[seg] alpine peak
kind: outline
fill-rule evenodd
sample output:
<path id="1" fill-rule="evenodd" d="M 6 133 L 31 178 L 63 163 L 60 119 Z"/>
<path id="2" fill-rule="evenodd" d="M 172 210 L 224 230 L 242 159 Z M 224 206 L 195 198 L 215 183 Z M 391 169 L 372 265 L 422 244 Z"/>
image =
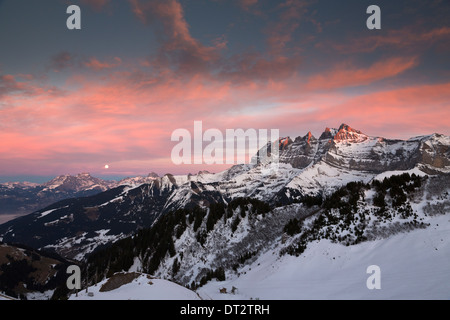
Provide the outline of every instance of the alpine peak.
<path id="1" fill-rule="evenodd" d="M 281 150 L 285 148 L 290 144 L 292 143 L 292 140 L 288 137 L 283 138 L 279 139 L 279 147 Z"/>
<path id="2" fill-rule="evenodd" d="M 354 142 L 359 143 L 357 142 L 362 142 L 368 139 L 368 136 L 363 133 L 360 131 L 352 128 L 348 125 L 343 123 L 339 128 L 336 134 L 334 135 L 333 140 L 336 142 Z"/>
<path id="3" fill-rule="evenodd" d="M 326 127 L 324 131 L 319 138 L 319 140 L 328 139 L 333 139 L 333 137 L 337 132 L 337 130 L 335 129 L 331 129 L 328 127 Z"/>
<path id="4" fill-rule="evenodd" d="M 155 178 L 155 179 L 159 177 L 160 176 L 156 173 L 154 172 L 150 172 L 152 173 L 149 173 L 147 177 L 150 178 Z"/>
<path id="5" fill-rule="evenodd" d="M 305 140 L 307 140 L 305 141 L 309 144 L 311 140 L 315 140 L 315 138 L 312 134 L 310 130 L 303 138 Z"/>

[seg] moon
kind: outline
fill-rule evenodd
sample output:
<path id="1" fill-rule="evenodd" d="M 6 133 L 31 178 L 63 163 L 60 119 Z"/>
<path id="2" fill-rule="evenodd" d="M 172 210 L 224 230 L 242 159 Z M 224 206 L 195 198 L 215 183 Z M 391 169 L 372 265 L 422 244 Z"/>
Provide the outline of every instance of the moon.
<path id="1" fill-rule="evenodd" d="M 105 165 L 104 167 L 105 169 L 109 169 L 109 165 Z"/>

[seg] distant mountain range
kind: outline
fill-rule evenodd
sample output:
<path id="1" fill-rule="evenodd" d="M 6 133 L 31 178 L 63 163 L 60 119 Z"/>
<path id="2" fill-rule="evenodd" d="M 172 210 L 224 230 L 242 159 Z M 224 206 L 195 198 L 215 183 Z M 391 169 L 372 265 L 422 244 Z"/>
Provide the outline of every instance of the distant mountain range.
<path id="1" fill-rule="evenodd" d="M 19 215 L 28 214 L 45 207 L 51 204 L 64 199 L 90 196 L 124 184 L 128 185 L 148 183 L 157 176 L 154 172 L 145 177 L 138 177 L 126 178 L 120 181 L 111 181 L 93 177 L 88 173 L 82 173 L 75 176 L 67 175 L 62 175 L 42 184 L 26 182 L 9 182 L 0 184 L 0 214 Z"/>

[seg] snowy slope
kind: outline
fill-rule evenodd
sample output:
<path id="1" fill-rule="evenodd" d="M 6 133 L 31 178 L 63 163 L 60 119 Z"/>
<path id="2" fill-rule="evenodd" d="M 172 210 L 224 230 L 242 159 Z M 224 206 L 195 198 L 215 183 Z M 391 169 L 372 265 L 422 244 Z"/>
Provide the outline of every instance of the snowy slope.
<path id="1" fill-rule="evenodd" d="M 400 171 L 402 170 L 390 171 L 386 171 L 374 177 L 375 180 L 381 181 L 385 178 L 388 178 L 395 175 L 400 175 L 405 173 L 409 173 L 410 175 L 414 174 L 418 176 L 426 176 L 427 174 L 425 173 L 417 167 L 414 168 L 410 170 L 408 170 Z"/>
<path id="2" fill-rule="evenodd" d="M 77 296 L 73 293 L 68 300 L 200 300 L 200 297 L 194 292 L 181 286 L 169 281 L 160 279 L 154 279 L 145 274 L 140 274 L 139 276 L 130 282 L 110 291 L 101 292 L 101 288 L 108 280 L 106 279 L 95 285 L 88 288 L 88 293 L 84 290 L 80 291 Z M 89 296 L 90 292 L 94 296 Z"/>
<path id="3" fill-rule="evenodd" d="M 338 188 L 352 181 L 360 181 L 367 183 L 376 176 L 376 174 L 357 170 L 353 170 L 335 167 L 330 165 L 324 161 L 322 161 L 306 169 L 292 179 L 286 186 L 287 192 L 291 189 L 302 194 L 316 194 L 322 192 L 328 194 L 334 191 Z"/>
<path id="4" fill-rule="evenodd" d="M 286 253 L 315 226 L 320 217 L 327 216 L 326 211 L 313 206 L 309 209 L 301 204 L 279 207 L 263 216 L 248 214 L 243 218 L 234 232 L 229 228 L 235 217 L 226 221 L 219 220 L 212 231 L 208 233 L 203 244 L 195 240 L 195 233 L 189 227 L 175 243 L 176 255 L 163 261 L 156 273 L 159 278 L 170 275 L 174 259 L 183 260 L 176 280 L 187 285 L 202 278 L 205 269 L 225 268 L 227 281 L 222 282 L 212 281 L 198 291 L 203 298 L 222 299 L 303 299 L 308 297 L 318 299 L 376 298 L 426 298 L 444 298 L 450 282 L 450 232 L 450 188 L 447 176 L 424 179 L 421 186 L 410 192 L 404 205 L 393 205 L 394 198 L 387 193 L 385 200 L 388 206 L 384 214 L 380 215 L 378 206 L 373 203 L 377 194 L 375 187 L 365 186 L 358 201 L 355 213 L 347 216 L 335 209 L 330 209 L 331 217 L 337 217 L 336 222 L 321 223 L 322 227 L 315 227 L 313 237 L 308 237 L 306 250 L 296 257 Z M 370 295 L 365 291 L 366 268 L 374 263 L 390 273 L 387 278 L 391 284 L 389 291 Z M 293 217 L 304 220 L 302 232 L 288 237 L 283 228 Z M 415 286 L 424 286 L 430 282 L 432 286 L 429 292 L 410 293 L 411 289 L 399 283 L 415 274 L 418 280 L 411 280 Z M 239 288 L 236 294 L 221 295 L 218 290 L 225 287 L 229 293 L 233 287 Z M 365 240 L 358 241 L 357 233 L 362 230 Z M 404 277 L 394 271 L 407 270 Z M 395 291 L 394 286 L 401 286 Z M 411 208 L 410 214 L 406 208 Z"/>
<path id="5" fill-rule="evenodd" d="M 267 251 L 251 264 L 239 270 L 241 275 L 222 282 L 213 281 L 198 290 L 201 297 L 213 299 L 249 299 L 253 298 L 283 300 L 306 299 L 450 299 L 450 217 L 448 214 L 430 219 L 431 226 L 427 228 L 399 234 L 389 238 L 366 242 L 348 247 L 340 244 L 332 243 L 328 240 L 321 240 L 310 245 L 300 257 L 286 255 L 279 257 L 276 248 Z M 369 265 L 378 265 L 381 270 L 381 290 L 368 290 L 366 282 L 370 275 L 366 273 Z M 228 294 L 220 294 L 219 288 L 227 288 Z M 229 293 L 233 286 L 238 289 L 235 295 Z"/>
<path id="6" fill-rule="evenodd" d="M 6 301 L 17 300 L 17 299 L 10 297 L 1 293 L 0 294 L 0 301 Z"/>

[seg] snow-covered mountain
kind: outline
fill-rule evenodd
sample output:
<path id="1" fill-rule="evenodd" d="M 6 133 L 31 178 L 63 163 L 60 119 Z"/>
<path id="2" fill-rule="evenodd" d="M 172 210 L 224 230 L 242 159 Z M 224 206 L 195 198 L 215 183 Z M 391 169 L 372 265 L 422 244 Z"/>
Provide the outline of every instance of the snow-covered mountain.
<path id="1" fill-rule="evenodd" d="M 17 188 L 33 188 L 39 186 L 39 184 L 25 181 L 26 182 L 11 182 L 1 183 L 0 185 L 4 188 L 12 189 Z"/>
<path id="2" fill-rule="evenodd" d="M 198 283 L 211 271 L 222 266 L 241 268 L 234 258 L 241 257 L 244 262 L 261 253 L 262 249 L 278 243 L 283 234 L 283 228 L 294 218 L 301 220 L 319 215 L 327 210 L 323 204 L 351 181 L 369 184 L 375 180 L 395 174 L 409 173 L 417 176 L 429 176 L 431 182 L 440 177 L 447 177 L 450 170 L 450 137 L 438 134 L 412 138 L 408 140 L 394 140 L 378 137 L 371 137 L 344 124 L 336 129 L 327 129 L 316 139 L 310 132 L 294 139 L 287 137 L 280 140 L 280 164 L 265 163 L 237 165 L 217 174 L 202 171 L 193 175 L 175 175 L 167 174 L 161 177 L 155 174 L 144 177 L 127 178 L 118 183 L 116 187 L 88 197 L 64 200 L 0 226 L 0 239 L 6 242 L 20 242 L 38 248 L 51 249 L 66 257 L 83 261 L 95 251 L 140 232 L 165 221 L 170 225 L 175 222 L 162 219 L 178 210 L 195 210 L 191 213 L 182 212 L 188 216 L 189 224 L 179 219 L 178 238 L 172 240 L 177 253 L 184 252 L 183 256 L 177 256 L 178 264 L 183 258 L 183 265 L 175 280 L 185 284 Z M 60 177 L 45 187 L 55 191 L 65 185 L 93 188 L 102 185 L 86 176 L 81 177 L 93 182 L 75 184 L 68 178 Z M 150 270 L 162 278 L 170 274 L 176 259 L 171 256 Z M 448 200 L 447 188 L 430 182 L 420 188 L 434 197 L 438 195 Z M 148 264 L 152 256 L 141 252 L 142 256 L 134 257 L 136 263 L 140 259 Z M 372 205 L 370 201 L 353 206 L 359 210 Z M 392 216 L 399 216 L 398 208 L 390 203 Z M 363 191 L 369 200 L 377 189 Z M 429 205 L 431 200 L 423 198 L 420 206 Z M 373 226 L 369 225 L 365 232 L 374 233 Z M 217 208 L 217 215 L 211 214 L 211 207 Z M 354 242 L 363 235 L 352 235 Z M 303 247 L 303 242 L 291 245 Z M 141 268 L 149 268 L 143 263 Z M 443 211 L 448 210 L 445 203 Z"/>
<path id="3" fill-rule="evenodd" d="M 347 125 L 343 124 L 337 129 L 326 129 L 322 134 L 319 139 L 315 139 L 310 133 L 304 137 L 297 138 L 282 151 L 280 157 L 281 161 L 286 162 L 302 170 L 282 188 L 275 198 L 279 201 L 288 202 L 299 199 L 306 194 L 313 195 L 326 195 L 349 182 L 354 181 L 369 182 L 380 173 L 388 171 L 402 171 L 415 169 L 421 172 L 430 173 L 443 173 L 450 172 L 450 137 L 438 134 L 412 138 L 408 140 L 395 140 L 378 137 L 370 137 L 357 130 L 353 129 Z"/>
<path id="4" fill-rule="evenodd" d="M 53 190 L 57 192 L 60 191 L 64 191 L 77 192 L 90 190 L 105 191 L 117 185 L 117 182 L 113 181 L 107 181 L 97 178 L 93 177 L 88 173 L 81 173 L 76 176 L 66 175 L 62 175 L 55 178 L 43 184 L 44 188 L 42 192 Z"/>
<path id="5" fill-rule="evenodd" d="M 119 186 L 139 187 L 146 184 L 153 184 L 164 189 L 169 184 L 174 186 L 168 202 L 165 207 L 181 206 L 190 202 L 190 198 L 205 192 L 216 192 L 221 194 L 223 198 L 250 197 L 274 203 L 288 203 L 298 200 L 305 194 L 326 194 L 351 181 L 371 181 L 377 174 L 388 171 L 417 169 L 427 173 L 450 172 L 450 137 L 438 134 L 412 138 L 408 140 L 394 140 L 381 137 L 371 137 L 343 123 L 338 129 L 326 128 L 319 138 L 315 138 L 311 133 L 291 139 L 290 137 L 280 139 L 280 164 L 276 166 L 261 163 L 256 165 L 247 164 L 234 166 L 227 170 L 215 174 L 204 171 L 194 175 L 165 175 L 163 178 L 152 172 L 147 177 L 130 177 L 117 182 L 95 178 L 86 173 L 75 176 L 62 175 L 42 185 L 30 184 L 0 184 L 0 213 L 23 214 L 40 209 L 59 200 L 74 197 L 87 196 Z"/>
<path id="6" fill-rule="evenodd" d="M 150 229 L 141 231 L 132 237 L 121 240 L 105 250 L 91 255 L 87 261 L 89 274 L 100 273 L 101 277 L 113 272 L 124 271 L 137 271 L 149 273 L 158 278 L 169 279 L 195 290 L 204 299 L 412 299 L 448 299 L 450 234 L 450 174 L 420 176 L 413 173 L 392 172 L 393 176 L 384 173 L 370 183 L 352 182 L 334 192 L 320 204 L 298 203 L 271 208 L 256 200 L 236 198 L 227 205 L 216 205 L 204 210 L 186 210 L 164 215 Z M 371 291 L 366 287 L 367 269 L 371 265 L 378 265 L 382 271 L 382 291 Z"/>
<path id="7" fill-rule="evenodd" d="M 26 182 L 10 182 L 0 184 L 0 215 L 13 215 L 17 216 L 31 213 L 37 210 L 45 207 L 60 200 L 77 197 L 81 197 L 93 195 L 107 190 L 118 185 L 117 181 L 107 181 L 93 177 L 87 173 L 82 173 L 75 176 L 67 175 L 61 175 L 45 183 L 41 184 Z"/>
<path id="8" fill-rule="evenodd" d="M 153 172 L 147 175 L 149 176 L 143 177 L 144 176 L 130 177 L 126 178 L 119 181 L 117 185 L 123 185 L 136 186 L 150 183 L 160 177 L 159 176 L 159 175 Z"/>

